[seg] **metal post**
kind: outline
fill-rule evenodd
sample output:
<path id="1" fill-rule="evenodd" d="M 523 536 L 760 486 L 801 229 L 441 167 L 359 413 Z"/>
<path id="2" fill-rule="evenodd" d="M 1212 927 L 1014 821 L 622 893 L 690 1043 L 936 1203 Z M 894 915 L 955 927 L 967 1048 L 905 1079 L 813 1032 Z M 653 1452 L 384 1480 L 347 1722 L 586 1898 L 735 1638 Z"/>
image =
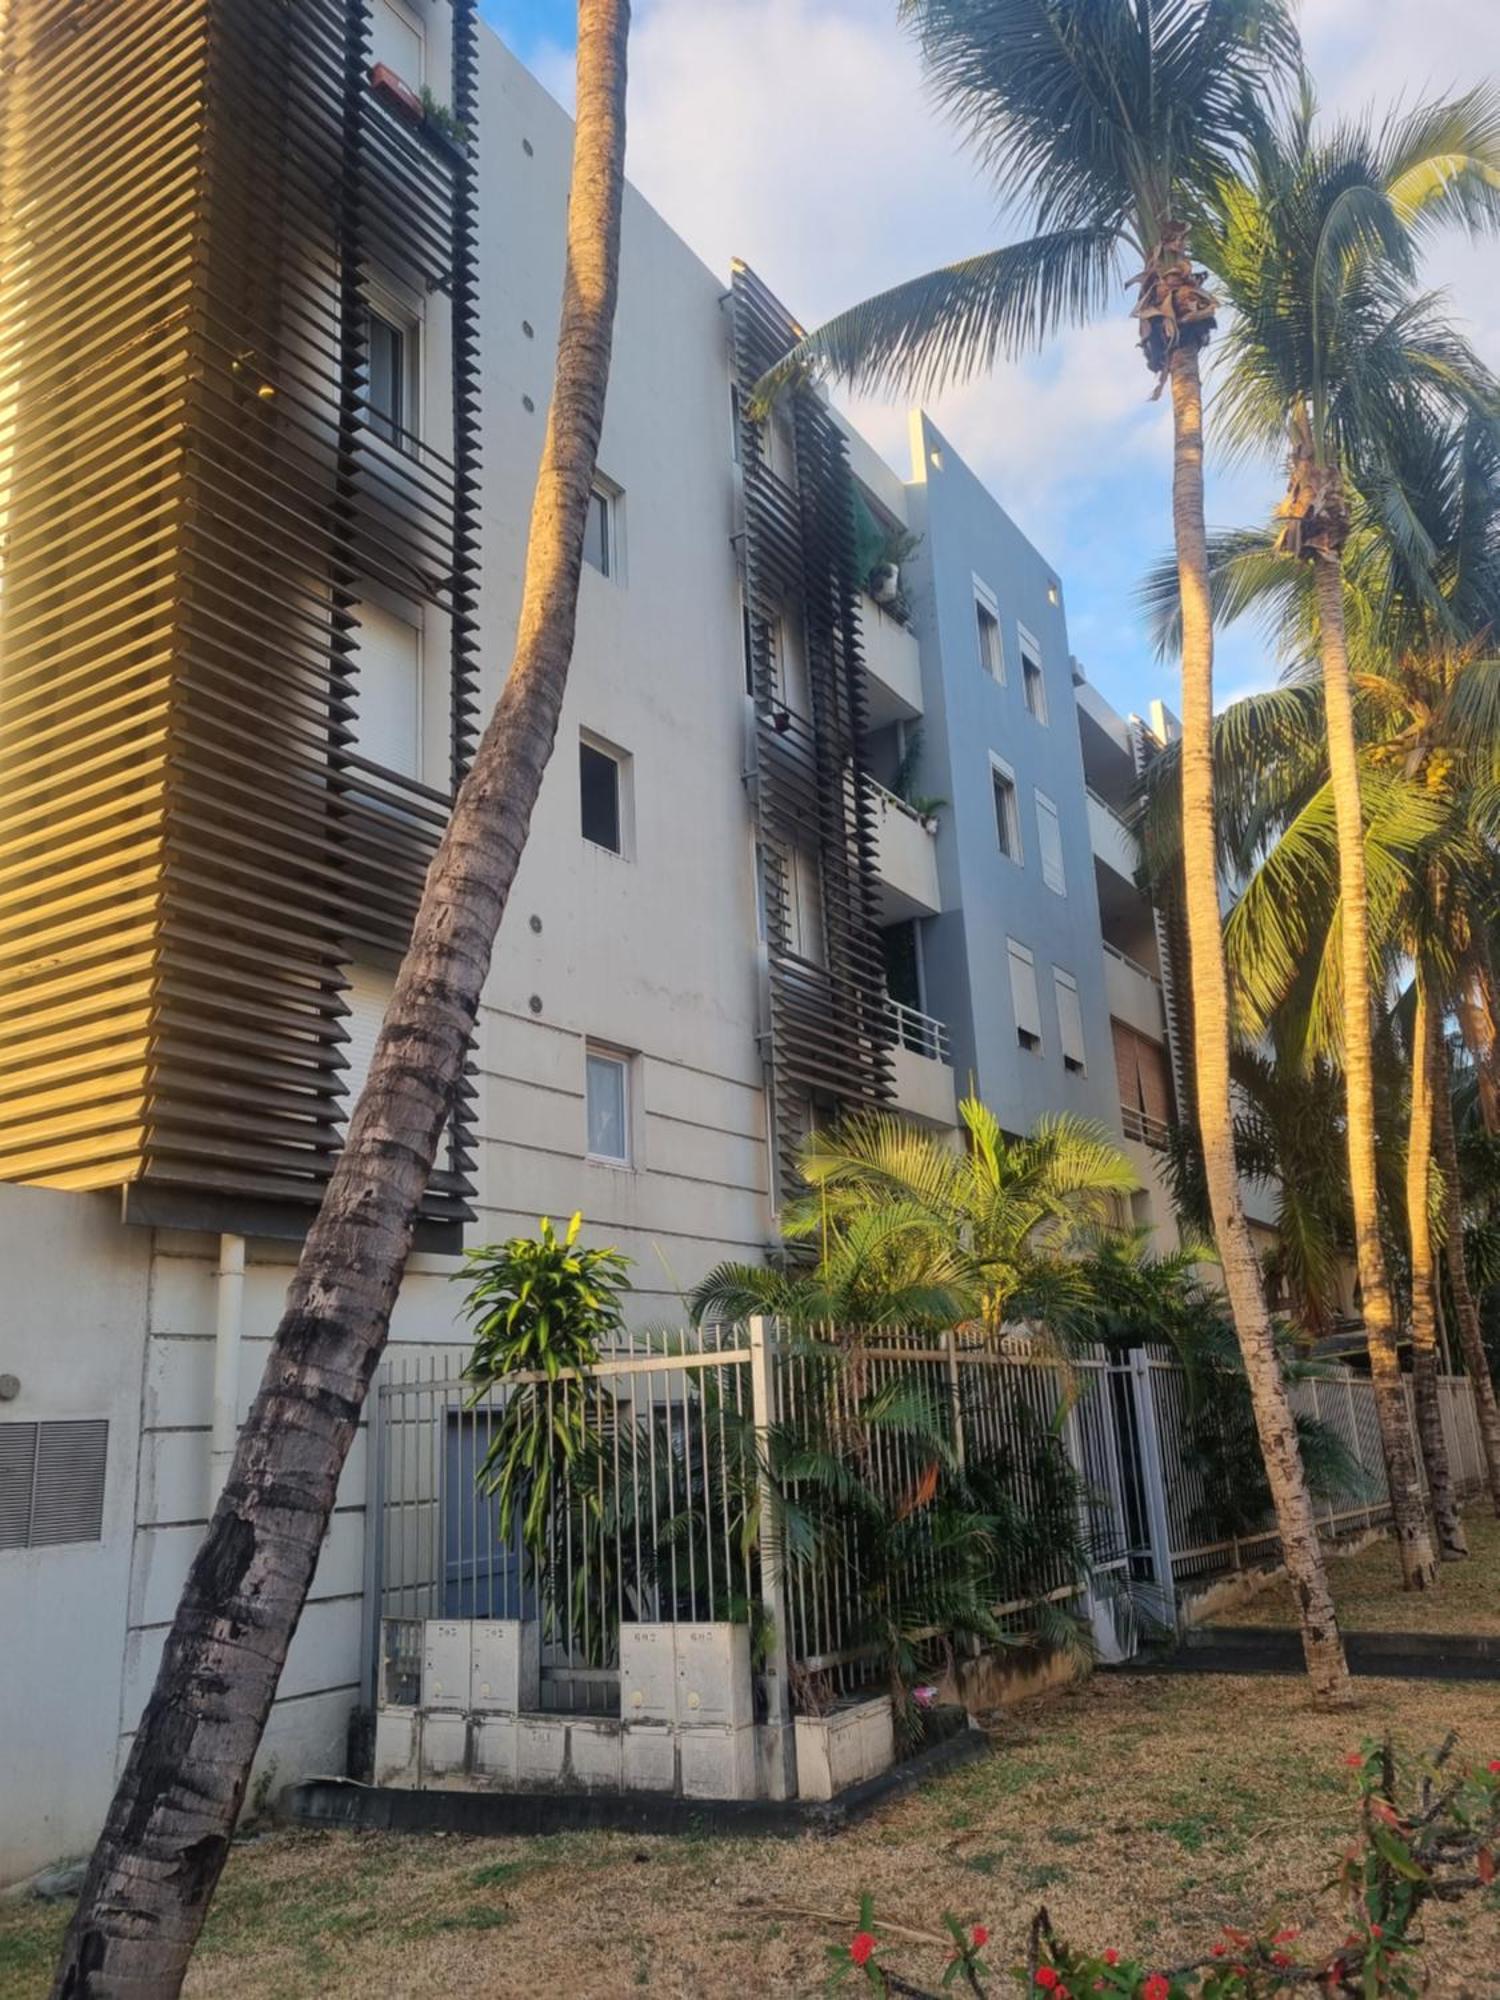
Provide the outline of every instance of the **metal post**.
<path id="1" fill-rule="evenodd" d="M 957 1345 L 956 1330 L 950 1327 L 944 1333 L 944 1344 L 950 1401 L 951 1421 L 955 1457 L 958 1470 L 962 1473 L 966 1465 L 966 1450 L 961 1383 Z"/>
<path id="2" fill-rule="evenodd" d="M 1151 1560 L 1159 1599 L 1159 1622 L 1176 1631 L 1178 1620 L 1177 1597 L 1172 1559 L 1170 1523 L 1160 1437 L 1148 1351 L 1138 1348 L 1130 1351 L 1129 1362 L 1140 1458 L 1142 1492 Z"/>
<path id="3" fill-rule="evenodd" d="M 388 1362 L 379 1368 L 367 1399 L 364 1547 L 364 1619 L 362 1677 L 365 1704 L 373 1710 L 379 1705 L 380 1694 L 382 1621 L 384 1590 L 384 1502 L 387 1399 L 385 1392 L 389 1368 Z"/>
<path id="4" fill-rule="evenodd" d="M 778 1800 L 797 1796 L 796 1736 L 791 1713 L 788 1632 L 779 1528 L 775 1519 L 776 1495 L 768 1470 L 770 1428 L 775 1420 L 775 1381 L 776 1342 L 773 1323 L 756 1315 L 747 1322 L 759 1506 L 760 1601 L 768 1633 L 762 1673 L 767 1693 L 766 1768 L 769 1796 Z"/>

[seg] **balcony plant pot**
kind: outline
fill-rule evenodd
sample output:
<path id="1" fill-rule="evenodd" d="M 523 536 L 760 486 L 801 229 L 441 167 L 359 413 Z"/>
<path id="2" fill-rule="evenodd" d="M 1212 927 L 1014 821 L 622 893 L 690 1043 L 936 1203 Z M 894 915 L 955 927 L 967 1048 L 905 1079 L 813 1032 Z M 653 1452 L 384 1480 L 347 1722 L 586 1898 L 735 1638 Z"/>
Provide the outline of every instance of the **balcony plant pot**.
<path id="1" fill-rule="evenodd" d="M 386 105 L 409 123 L 419 127 L 424 126 L 426 115 L 421 95 L 386 64 L 377 62 L 371 68 L 369 78 L 371 89 Z"/>

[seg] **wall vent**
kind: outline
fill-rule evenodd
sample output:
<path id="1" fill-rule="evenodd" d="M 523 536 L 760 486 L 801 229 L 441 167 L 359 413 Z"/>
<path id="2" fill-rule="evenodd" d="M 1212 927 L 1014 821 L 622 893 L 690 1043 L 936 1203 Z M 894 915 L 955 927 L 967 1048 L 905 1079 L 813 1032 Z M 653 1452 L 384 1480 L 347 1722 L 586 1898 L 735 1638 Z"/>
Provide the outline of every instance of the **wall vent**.
<path id="1" fill-rule="evenodd" d="M 102 1419 L 0 1423 L 0 1551 L 97 1541 L 101 1538 L 109 1421 Z"/>

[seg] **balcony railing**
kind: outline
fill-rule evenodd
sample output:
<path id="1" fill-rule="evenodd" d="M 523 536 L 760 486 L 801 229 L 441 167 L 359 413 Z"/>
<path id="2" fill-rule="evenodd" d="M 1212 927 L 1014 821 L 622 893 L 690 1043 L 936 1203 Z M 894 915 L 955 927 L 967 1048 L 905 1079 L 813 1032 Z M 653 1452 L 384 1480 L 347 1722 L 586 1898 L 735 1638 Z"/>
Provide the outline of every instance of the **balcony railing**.
<path id="1" fill-rule="evenodd" d="M 867 774 L 866 783 L 869 790 L 875 797 L 882 810 L 894 809 L 924 828 L 928 828 L 928 819 L 905 800 Z"/>
<path id="2" fill-rule="evenodd" d="M 1148 981 L 1160 991 L 1161 983 L 1159 977 L 1138 961 L 1106 940 L 1101 940 L 1104 953 L 1118 961 L 1133 973 Z"/>
<path id="3" fill-rule="evenodd" d="M 949 1033 L 946 1023 L 888 997 L 886 1004 L 898 1044 L 910 1052 L 945 1064 L 950 1061 Z"/>
<path id="4" fill-rule="evenodd" d="M 1145 1113 L 1135 1106 L 1121 1105 L 1123 1131 L 1126 1138 L 1160 1151 L 1169 1150 L 1170 1128 L 1166 1123 Z"/>

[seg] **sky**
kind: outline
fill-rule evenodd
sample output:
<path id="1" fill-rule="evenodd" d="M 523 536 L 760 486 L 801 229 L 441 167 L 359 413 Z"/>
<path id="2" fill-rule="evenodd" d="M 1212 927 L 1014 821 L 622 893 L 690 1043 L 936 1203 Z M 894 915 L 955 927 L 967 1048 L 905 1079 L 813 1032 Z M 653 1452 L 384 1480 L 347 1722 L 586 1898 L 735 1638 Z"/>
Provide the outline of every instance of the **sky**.
<path id="1" fill-rule="evenodd" d="M 1009 233 L 979 172 L 926 92 L 914 50 L 897 23 L 895 0 L 636 0 L 633 17 L 627 165 L 632 180 L 701 257 L 718 271 L 743 256 L 808 326 L 901 279 L 1005 240 Z M 1122 295 L 1120 317 L 1065 333 L 1042 354 L 943 395 L 930 405 L 936 421 L 1064 579 L 1072 649 L 1090 678 L 1120 710 L 1143 712 L 1156 696 L 1176 706 L 1176 666 L 1156 660 L 1134 597 L 1142 574 L 1167 551 L 1171 424 L 1166 402 L 1154 402 Z M 1303 40 L 1327 110 L 1390 105 L 1500 76 L 1500 0 L 1302 0 Z M 1475 248 L 1457 239 L 1434 245 L 1425 282 L 1450 288 L 1452 314 L 1492 365 L 1500 369 L 1500 247 Z M 574 6 L 566 0 L 480 0 L 482 13 L 563 102 L 570 101 Z M 1276 466 L 1227 467 L 1209 458 L 1209 524 L 1226 527 L 1264 521 L 1282 484 Z M 1221 703 L 1275 682 L 1278 664 L 1247 625 L 1220 634 L 1216 685 Z M 903 474 L 908 470 L 902 408 L 843 399 L 859 427 Z"/>

